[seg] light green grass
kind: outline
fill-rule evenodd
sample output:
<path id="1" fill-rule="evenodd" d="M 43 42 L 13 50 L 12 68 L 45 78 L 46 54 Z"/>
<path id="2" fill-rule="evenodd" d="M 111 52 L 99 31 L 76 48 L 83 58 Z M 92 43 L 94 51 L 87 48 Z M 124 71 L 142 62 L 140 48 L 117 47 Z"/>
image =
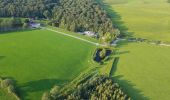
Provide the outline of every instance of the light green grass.
<path id="1" fill-rule="evenodd" d="M 104 0 L 102 1 L 106 4 L 105 8 L 106 7 L 109 9 L 108 12 L 113 15 L 114 16 L 112 16 L 115 23 L 118 24 L 125 29 L 127 29 L 127 32 L 132 33 L 133 36 L 136 37 L 145 38 L 153 40 L 170 41 L 170 3 L 167 3 L 167 0 L 125 0 Z M 112 14 L 115 14 L 119 16 L 119 18 L 114 18 L 116 17 Z M 122 23 L 116 23 L 118 20 Z M 115 12 L 112 12 L 113 11 Z"/>
<path id="2" fill-rule="evenodd" d="M 169 94 L 170 92 L 170 85 L 169 87 L 170 79 L 170 66 L 169 61 L 170 63 L 170 56 L 169 58 L 170 52 L 170 47 L 159 46 L 143 43 L 128 43 L 130 44 L 125 44 L 118 48 L 117 55 L 115 55 L 119 57 L 119 61 L 117 66 L 114 70 L 113 76 L 114 76 L 117 82 L 121 85 L 125 92 L 135 100 L 148 100 L 146 99 L 155 100 L 169 100 L 170 96 Z"/>
<path id="3" fill-rule="evenodd" d="M 96 47 L 92 45 L 82 41 L 74 39 L 75 38 L 68 37 L 58 34 L 57 33 L 45 30 L 29 30 L 31 31 L 13 32 L 12 32 L 4 34 L 0 34 L 0 45 L 1 43 L 0 50 L 0 76 L 5 77 L 11 77 L 15 79 L 20 89 L 20 93 L 24 98 L 25 99 L 38 100 L 40 99 L 43 92 L 48 90 L 54 86 L 55 84 L 60 85 L 62 85 L 70 81 L 78 75 L 84 70 L 88 68 L 91 63 L 92 58 L 92 54 L 95 48 Z"/>

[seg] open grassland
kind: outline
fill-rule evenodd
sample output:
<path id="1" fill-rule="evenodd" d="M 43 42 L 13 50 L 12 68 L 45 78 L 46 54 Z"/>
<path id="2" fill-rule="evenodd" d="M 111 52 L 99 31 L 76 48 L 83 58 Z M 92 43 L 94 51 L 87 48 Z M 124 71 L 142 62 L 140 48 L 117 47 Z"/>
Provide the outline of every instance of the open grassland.
<path id="1" fill-rule="evenodd" d="M 130 44 L 121 43 L 121 47 L 116 48 L 118 49 L 116 56 L 120 58 L 117 64 L 114 69 L 113 75 L 116 80 L 128 94 L 130 96 L 135 100 L 149 100 L 147 99 L 154 100 L 169 100 L 170 96 L 169 94 L 170 92 L 170 85 L 169 87 L 170 79 L 170 66 L 169 61 L 170 63 L 170 56 L 169 58 L 170 52 L 170 47 L 159 46 L 143 43 L 128 43 Z"/>
<path id="2" fill-rule="evenodd" d="M 125 33 L 129 33 L 131 35 L 135 37 L 144 38 L 153 40 L 170 41 L 170 3 L 167 3 L 167 0 L 103 0 L 104 4 L 105 2 L 105 7 L 112 17 L 113 18 L 113 22 L 118 25 L 121 30 L 121 31 L 125 31 Z M 100 1 L 102 0 L 97 0 Z"/>
<path id="3" fill-rule="evenodd" d="M 95 48 L 96 47 L 90 44 L 73 38 L 64 36 L 55 32 L 53 32 L 45 30 L 26 30 L 28 31 L 12 32 L 8 33 L 0 34 L 0 76 L 5 77 L 11 77 L 17 81 L 18 86 L 20 89 L 20 94 L 24 97 L 26 98 L 23 99 L 39 100 L 40 99 L 43 92 L 48 90 L 52 88 L 55 84 L 60 85 L 62 85 L 70 81 L 78 75 L 84 70 L 88 68 L 91 63 L 92 58 L 92 54 Z M 4 99 L 6 99 L 2 97 L 6 97 L 0 95 L 0 98 Z"/>

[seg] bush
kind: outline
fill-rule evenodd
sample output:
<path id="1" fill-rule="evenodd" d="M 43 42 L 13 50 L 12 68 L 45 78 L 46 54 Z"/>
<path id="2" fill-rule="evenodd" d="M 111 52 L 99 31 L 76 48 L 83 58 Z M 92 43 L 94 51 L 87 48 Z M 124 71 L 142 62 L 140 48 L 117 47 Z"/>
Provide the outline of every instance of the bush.
<path id="1" fill-rule="evenodd" d="M 7 89 L 8 89 L 8 93 L 15 93 L 16 91 L 15 92 L 15 87 L 13 85 L 9 85 Z"/>
<path id="2" fill-rule="evenodd" d="M 100 52 L 100 56 L 101 58 L 105 58 L 106 54 L 106 49 L 103 48 Z"/>
<path id="3" fill-rule="evenodd" d="M 49 92 L 45 92 L 43 95 L 41 100 L 52 100 Z"/>
<path id="4" fill-rule="evenodd" d="M 55 86 L 51 89 L 50 93 L 53 98 L 55 98 L 57 94 L 59 94 L 60 87 L 59 86 Z"/>
<path id="5" fill-rule="evenodd" d="M 13 80 L 9 79 L 4 79 L 6 80 L 2 80 L 1 85 L 2 88 L 6 88 L 14 83 Z"/>

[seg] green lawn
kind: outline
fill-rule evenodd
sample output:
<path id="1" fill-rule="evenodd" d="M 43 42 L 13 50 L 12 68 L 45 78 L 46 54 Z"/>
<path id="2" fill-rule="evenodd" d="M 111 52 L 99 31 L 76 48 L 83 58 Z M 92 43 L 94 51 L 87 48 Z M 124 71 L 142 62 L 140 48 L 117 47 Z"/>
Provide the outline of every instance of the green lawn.
<path id="1" fill-rule="evenodd" d="M 88 68 L 91 63 L 92 59 L 92 54 L 95 48 L 95 46 L 85 42 L 69 37 L 58 34 L 57 33 L 45 30 L 27 30 L 29 31 L 13 32 L 2 34 L 0 34 L 0 45 L 1 43 L 0 50 L 0 76 L 5 77 L 11 77 L 17 81 L 18 86 L 20 89 L 20 93 L 24 98 L 25 99 L 38 100 L 40 99 L 43 92 L 48 90 L 52 88 L 54 84 L 61 85 L 70 81 L 78 75 L 84 70 Z M 3 97 L 5 96 L 0 95 L 0 99 L 1 98 L 5 99 Z"/>
<path id="2" fill-rule="evenodd" d="M 115 24 L 118 24 L 121 30 L 126 32 L 127 34 L 129 31 L 129 34 L 134 36 L 135 37 L 145 38 L 153 40 L 169 41 L 170 43 L 170 3 L 167 3 L 167 0 L 103 0 L 104 4 L 105 2 L 105 7 L 112 17 Z M 98 0 L 100 1 L 102 0 Z"/>
<path id="3" fill-rule="evenodd" d="M 119 57 L 118 65 L 114 68 L 114 72 L 113 75 L 117 81 L 127 93 L 129 95 L 135 100 L 148 100 L 146 99 L 155 100 L 169 100 L 170 96 L 170 84 L 169 86 L 170 80 L 170 63 L 169 65 L 170 59 L 170 47 L 159 46 L 143 43 L 130 43 L 128 44 L 124 43 L 119 47 L 118 48 L 117 55 L 115 55 Z"/>

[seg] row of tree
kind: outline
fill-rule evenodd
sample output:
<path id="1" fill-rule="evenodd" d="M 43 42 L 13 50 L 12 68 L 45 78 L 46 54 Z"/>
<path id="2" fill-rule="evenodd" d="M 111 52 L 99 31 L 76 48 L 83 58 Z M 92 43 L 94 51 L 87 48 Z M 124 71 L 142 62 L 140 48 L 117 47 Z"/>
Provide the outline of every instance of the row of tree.
<path id="1" fill-rule="evenodd" d="M 56 5 L 52 11 L 52 17 L 54 20 L 55 25 L 60 27 L 63 28 L 67 29 L 71 31 L 91 31 L 101 33 L 99 34 L 103 36 L 106 32 L 114 33 L 114 30 L 112 21 L 108 16 L 105 10 L 103 10 L 99 4 L 94 0 L 61 0 L 58 5 Z"/>
<path id="2" fill-rule="evenodd" d="M 20 18 L 3 18 L 5 19 L 0 19 L 0 32 L 10 31 L 14 30 L 18 30 L 19 29 L 28 27 L 28 19 L 21 20 L 23 19 Z"/>
<path id="3" fill-rule="evenodd" d="M 109 17 L 104 9 L 94 0 L 0 0 L 0 17 L 9 17 L 13 16 L 14 17 L 22 17 L 41 18 L 46 18 L 50 20 L 49 24 L 58 27 L 66 29 L 72 31 L 92 31 L 98 33 L 99 33 L 100 37 L 106 37 L 106 42 L 110 41 L 109 42 L 117 37 L 120 33 L 118 30 L 113 27 L 113 25 L 112 21 Z"/>
<path id="4" fill-rule="evenodd" d="M 42 100 L 131 100 L 131 98 L 130 98 L 122 91 L 117 83 L 114 83 L 114 81 L 112 79 L 105 76 L 95 76 L 91 78 L 82 83 L 77 85 L 77 86 L 74 90 L 70 92 L 64 91 L 60 92 L 60 87 L 56 86 L 49 92 L 45 92 L 42 97 Z"/>
<path id="5" fill-rule="evenodd" d="M 14 17 L 37 17 L 41 18 L 45 16 L 43 14 L 47 9 L 50 13 L 52 9 L 56 4 L 57 4 L 58 0 L 0 0 L 0 17 L 9 17 L 13 16 Z"/>

